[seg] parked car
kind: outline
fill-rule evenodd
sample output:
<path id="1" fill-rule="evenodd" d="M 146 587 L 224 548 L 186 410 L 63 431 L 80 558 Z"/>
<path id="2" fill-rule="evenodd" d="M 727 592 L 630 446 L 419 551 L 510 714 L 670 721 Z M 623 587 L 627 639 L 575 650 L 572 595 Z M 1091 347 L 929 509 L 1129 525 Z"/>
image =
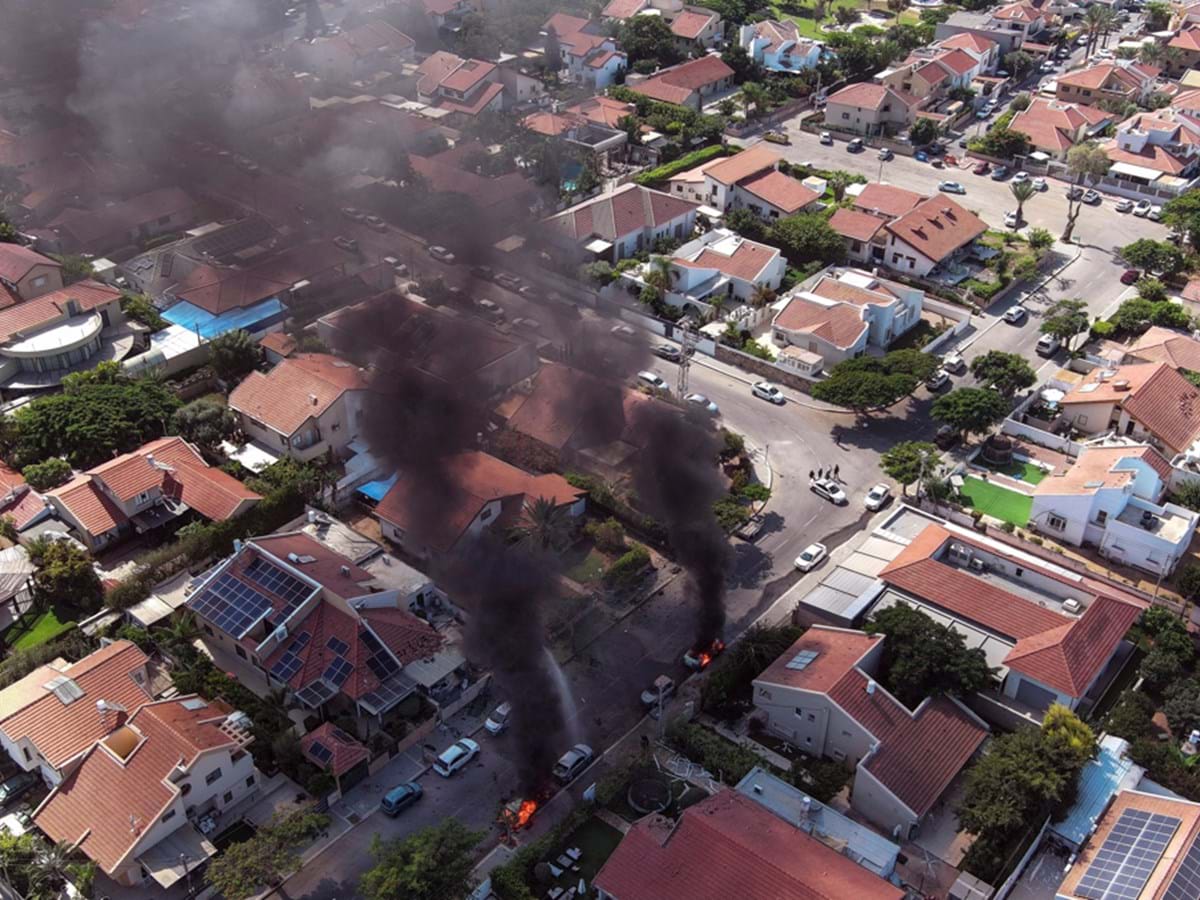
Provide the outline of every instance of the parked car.
<path id="1" fill-rule="evenodd" d="M 761 514 L 755 514 L 735 530 L 734 534 L 738 537 L 748 542 L 752 542 L 760 536 L 765 526 L 765 517 Z"/>
<path id="2" fill-rule="evenodd" d="M 445 247 L 438 245 L 430 245 L 427 251 L 430 256 L 434 259 L 444 263 L 450 264 L 454 263 L 456 258 L 454 254 Z"/>
<path id="3" fill-rule="evenodd" d="M 636 376 L 639 383 L 655 390 L 669 391 L 669 387 L 664 379 L 656 373 L 648 371 L 641 371 Z"/>
<path id="4" fill-rule="evenodd" d="M 938 391 L 947 386 L 950 382 L 950 375 L 943 369 L 940 368 L 926 379 L 926 387 L 931 391 Z"/>
<path id="5" fill-rule="evenodd" d="M 432 766 L 433 770 L 443 777 L 448 778 L 464 767 L 480 753 L 479 745 L 474 741 L 468 738 L 462 738 L 443 751 L 434 762 Z"/>
<path id="6" fill-rule="evenodd" d="M 966 362 L 960 353 L 949 353 L 943 360 L 941 367 L 948 372 L 960 374 L 966 370 Z"/>
<path id="7" fill-rule="evenodd" d="M 474 277 L 481 280 L 491 281 L 494 276 L 494 272 L 490 267 L 482 265 L 475 265 L 470 270 L 470 274 Z"/>
<path id="8" fill-rule="evenodd" d="M 689 404 L 703 410 L 709 414 L 714 416 L 719 414 L 719 408 L 717 404 L 700 393 L 691 393 L 685 397 L 685 401 Z"/>
<path id="9" fill-rule="evenodd" d="M 1048 183 L 1044 177 L 1036 177 L 1032 179 L 1033 188 L 1040 192 L 1048 191 Z"/>
<path id="10" fill-rule="evenodd" d="M 965 194 L 966 192 L 965 188 L 962 184 L 955 181 L 943 181 L 938 184 L 938 189 L 943 192 L 958 194 Z"/>
<path id="11" fill-rule="evenodd" d="M 498 304 L 491 300 L 486 298 L 480 298 L 475 301 L 476 311 L 484 317 L 493 322 L 500 322 L 504 320 L 505 316 L 505 312 Z"/>
<path id="12" fill-rule="evenodd" d="M 1147 215 L 1147 218 L 1152 221 L 1161 221 L 1163 210 L 1162 206 L 1153 205 Z"/>
<path id="13" fill-rule="evenodd" d="M 1147 217 L 1152 207 L 1150 201 L 1144 199 L 1137 202 L 1133 208 L 1133 214 L 1138 217 Z"/>
<path id="14" fill-rule="evenodd" d="M 530 317 L 518 317 L 513 319 L 512 324 L 513 328 L 532 335 L 540 334 L 541 324 L 538 320 Z"/>
<path id="15" fill-rule="evenodd" d="M 660 698 L 664 701 L 675 693 L 676 687 L 674 679 L 667 675 L 660 675 L 654 680 L 653 684 L 641 693 L 640 698 L 642 705 L 656 711 Z"/>
<path id="16" fill-rule="evenodd" d="M 833 145 L 834 142 L 831 134 L 827 130 L 820 133 L 819 140 L 821 144 L 826 145 Z"/>
<path id="17" fill-rule="evenodd" d="M 610 327 L 610 334 L 614 337 L 624 340 L 631 341 L 636 339 L 636 331 L 629 325 L 621 323 Z"/>
<path id="18" fill-rule="evenodd" d="M 794 566 L 798 571 L 805 572 L 809 572 L 823 560 L 828 555 L 827 548 L 822 543 L 813 543 L 804 549 L 794 562 Z"/>
<path id="19" fill-rule="evenodd" d="M 1052 335 L 1044 334 L 1038 339 L 1035 349 L 1038 354 L 1044 356 L 1053 356 L 1061 347 L 1061 341 Z"/>
<path id="20" fill-rule="evenodd" d="M 1098 205 L 1102 202 L 1102 197 L 1097 191 L 1089 189 L 1090 190 L 1085 191 L 1082 198 L 1082 202 L 1089 205 Z"/>
<path id="21" fill-rule="evenodd" d="M 934 443 L 939 449 L 948 450 L 955 446 L 960 440 L 960 436 L 959 432 L 949 425 L 941 425 L 935 434 Z"/>
<path id="22" fill-rule="evenodd" d="M 1066 193 L 1069 200 L 1077 200 L 1082 198 L 1083 194 L 1083 189 L 1077 186 L 1073 186 L 1068 189 Z"/>
<path id="23" fill-rule="evenodd" d="M 18 772 L 17 774 L 0 783 L 0 807 L 5 807 L 21 797 L 42 781 L 40 777 L 36 772 Z"/>
<path id="24" fill-rule="evenodd" d="M 890 161 L 894 156 L 893 151 L 889 148 L 880 148 L 877 155 L 879 160 L 884 161 Z"/>
<path id="25" fill-rule="evenodd" d="M 863 140 L 860 138 L 853 138 L 847 144 L 847 152 L 857 153 L 862 151 L 865 146 Z"/>
<path id="26" fill-rule="evenodd" d="M 1126 198 L 1123 198 L 1114 205 L 1115 210 L 1120 213 L 1130 213 L 1134 208 L 1134 202 Z"/>
<path id="27" fill-rule="evenodd" d="M 1127 285 L 1135 284 L 1141 277 L 1141 272 L 1137 269 L 1132 268 L 1124 270 L 1120 278 L 1121 283 Z"/>
<path id="28" fill-rule="evenodd" d="M 341 235 L 333 237 L 333 243 L 339 248 L 347 252 L 357 253 L 359 249 L 359 245 L 356 239 L 351 238 Z"/>
<path id="29" fill-rule="evenodd" d="M 831 479 L 817 478 L 810 481 L 810 489 L 819 496 L 837 505 L 845 505 L 848 501 L 845 493 L 839 484 Z"/>
<path id="30" fill-rule="evenodd" d="M 998 166 L 992 170 L 991 175 L 992 180 L 1002 180 L 1008 177 L 1009 173 L 1009 169 L 1005 166 Z"/>
<path id="31" fill-rule="evenodd" d="M 555 779 L 565 786 L 574 779 L 594 760 L 594 752 L 587 744 L 577 744 L 560 758 L 554 767 L 552 773 Z"/>
<path id="32" fill-rule="evenodd" d="M 1015 173 L 1012 180 L 1013 184 L 1020 184 L 1028 181 L 1031 179 L 1027 171 L 1022 170 Z"/>
<path id="33" fill-rule="evenodd" d="M 356 222 L 362 222 L 366 215 L 361 211 L 353 207 L 345 207 L 341 209 L 342 216 L 350 220 Z"/>
<path id="34" fill-rule="evenodd" d="M 688 650 L 683 657 L 683 664 L 688 668 L 695 671 L 703 671 L 725 648 L 725 643 L 719 638 L 714 640 L 707 648 L 693 648 Z"/>
<path id="35" fill-rule="evenodd" d="M 989 163 L 984 161 L 976 165 L 973 170 L 973 174 L 978 175 L 986 175 L 991 171 L 991 167 Z"/>
<path id="36" fill-rule="evenodd" d="M 1004 321 L 1010 324 L 1019 324 L 1024 321 L 1027 315 L 1026 309 L 1020 305 L 1015 305 L 1006 310 L 1003 316 Z"/>
<path id="37" fill-rule="evenodd" d="M 769 382 L 760 381 L 752 384 L 752 392 L 755 396 L 779 405 L 784 404 L 785 398 L 781 389 L 776 385 Z"/>
<path id="38" fill-rule="evenodd" d="M 775 131 L 769 131 L 764 134 L 764 140 L 768 142 L 785 145 L 790 144 L 790 139 L 786 132 L 777 130 Z"/>
<path id="39" fill-rule="evenodd" d="M 915 151 L 914 159 L 919 162 L 928 162 L 929 156 L 927 152 L 923 150 Z"/>
<path id="40" fill-rule="evenodd" d="M 408 277 L 410 273 L 407 265 L 399 260 L 399 258 L 392 256 L 387 256 L 382 259 L 384 264 L 388 265 L 396 276 L 403 277 Z"/>
<path id="41" fill-rule="evenodd" d="M 423 796 L 423 790 L 420 784 L 414 781 L 399 785 L 386 792 L 381 799 L 380 807 L 382 812 L 389 817 L 395 817 L 405 809 L 414 804 Z"/>
<path id="42" fill-rule="evenodd" d="M 493 735 L 498 735 L 507 730 L 512 710 L 512 704 L 506 701 L 498 706 L 489 716 L 483 725 L 489 733 Z"/>
<path id="43" fill-rule="evenodd" d="M 518 292 L 522 286 L 523 282 L 517 276 L 507 273 L 501 273 L 495 274 L 494 280 L 497 284 L 506 289 L 513 292 Z"/>
<path id="44" fill-rule="evenodd" d="M 387 224 L 381 217 L 373 215 L 367 215 L 364 220 L 367 225 L 375 231 L 380 232 L 386 232 L 388 228 Z"/>
<path id="45" fill-rule="evenodd" d="M 944 161 L 942 157 L 938 156 L 939 157 L 933 157 L 930 161 L 931 166 L 935 168 L 940 169 L 944 168 Z"/>
<path id="46" fill-rule="evenodd" d="M 889 486 L 883 483 L 879 483 L 872 487 L 864 499 L 864 505 L 868 510 L 877 511 L 881 509 L 887 502 L 891 496 Z"/>
<path id="47" fill-rule="evenodd" d="M 1005 212 L 1004 221 L 1005 227 L 1015 229 L 1020 227 L 1021 221 L 1016 211 Z"/>
<path id="48" fill-rule="evenodd" d="M 682 352 L 678 347 L 668 344 L 657 344 L 652 349 L 653 354 L 667 361 L 678 362 L 682 357 Z M 615 328 L 628 328 L 628 326 L 615 326 Z"/>

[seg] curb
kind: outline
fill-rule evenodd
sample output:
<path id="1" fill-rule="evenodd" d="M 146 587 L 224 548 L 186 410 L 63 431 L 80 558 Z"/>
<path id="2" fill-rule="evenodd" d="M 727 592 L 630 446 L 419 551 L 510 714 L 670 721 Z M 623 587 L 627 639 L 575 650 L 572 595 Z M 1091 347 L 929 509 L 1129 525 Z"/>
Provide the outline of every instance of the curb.
<path id="1" fill-rule="evenodd" d="M 742 382 L 748 385 L 753 385 L 756 381 L 735 367 L 717 360 L 708 358 L 698 353 L 692 357 L 693 363 L 704 367 Z M 854 413 L 839 407 L 819 405 L 817 401 L 797 399 L 793 392 L 783 394 L 788 403 L 823 412 L 834 413 Z M 721 365 L 713 365 L 714 361 Z"/>

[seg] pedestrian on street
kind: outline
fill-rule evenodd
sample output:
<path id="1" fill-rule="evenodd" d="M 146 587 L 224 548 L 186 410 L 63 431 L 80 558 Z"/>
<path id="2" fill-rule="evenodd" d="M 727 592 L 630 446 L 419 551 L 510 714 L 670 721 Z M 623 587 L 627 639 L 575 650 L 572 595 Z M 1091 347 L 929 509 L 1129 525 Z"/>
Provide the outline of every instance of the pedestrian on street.
<path id="1" fill-rule="evenodd" d="M 813 470 L 810 470 L 809 475 L 809 477 L 810 481 L 814 480 L 814 474 Z"/>
<path id="2" fill-rule="evenodd" d="M 839 465 L 835 465 L 833 470 L 834 476 L 836 480 L 840 481 L 840 463 Z"/>

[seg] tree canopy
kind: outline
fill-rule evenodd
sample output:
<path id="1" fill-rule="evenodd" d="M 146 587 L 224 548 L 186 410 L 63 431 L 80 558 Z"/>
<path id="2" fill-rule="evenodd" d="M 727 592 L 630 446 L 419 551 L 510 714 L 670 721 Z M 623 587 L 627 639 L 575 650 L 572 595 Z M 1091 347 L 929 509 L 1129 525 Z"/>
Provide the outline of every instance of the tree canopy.
<path id="1" fill-rule="evenodd" d="M 240 329 L 223 333 L 210 342 L 211 363 L 218 376 L 224 380 L 237 379 L 253 370 L 259 363 L 261 356 L 261 349 L 257 341 L 245 330 Z"/>
<path id="2" fill-rule="evenodd" d="M 967 695 L 983 690 L 992 683 L 992 671 L 981 648 L 966 648 L 964 635 L 905 604 L 899 603 L 876 614 L 866 625 L 867 634 L 886 634 L 880 670 L 883 685 L 910 709 L 914 709 L 927 697 L 946 694 Z"/>
<path id="3" fill-rule="evenodd" d="M 1003 396 L 1010 398 L 1019 391 L 1033 385 L 1036 380 L 1036 373 L 1021 355 L 997 350 L 991 350 L 973 360 L 970 367 L 972 373 L 985 386 L 993 388 Z"/>
<path id="4" fill-rule="evenodd" d="M 771 242 L 778 246 L 792 266 L 801 267 L 814 262 L 824 265 L 833 265 L 845 262 L 846 248 L 844 239 L 830 227 L 827 217 L 820 213 L 803 213 L 780 220 L 770 230 Z"/>
<path id="5" fill-rule="evenodd" d="M 901 484 L 903 493 L 907 493 L 907 486 L 916 482 L 923 476 L 929 476 L 935 472 L 940 452 L 933 443 L 909 441 L 893 445 L 882 454 L 880 462 L 882 471 L 891 478 Z"/>
<path id="6" fill-rule="evenodd" d="M 298 848 L 328 824 L 328 816 L 302 810 L 286 815 L 278 814 L 267 824 L 260 827 L 253 836 L 244 841 L 232 844 L 210 863 L 206 873 L 207 880 L 227 900 L 244 900 L 259 893 L 263 888 L 274 884 L 299 864 Z"/>
<path id="7" fill-rule="evenodd" d="M 829 373 L 829 377 L 813 386 L 812 394 L 817 399 L 861 412 L 889 406 L 911 393 L 922 380 L 929 377 L 937 367 L 937 361 L 930 355 L 913 349 L 889 352 L 883 358 L 859 357 L 846 360 L 836 365 Z"/>
<path id="8" fill-rule="evenodd" d="M 182 407 L 175 412 L 171 420 L 172 431 L 205 450 L 213 450 L 226 438 L 232 435 L 238 429 L 238 416 L 218 398 L 210 397 L 202 397 Z"/>
<path id="9" fill-rule="evenodd" d="M 1088 329 L 1089 322 L 1086 302 L 1080 299 L 1064 299 L 1058 301 L 1048 308 L 1040 328 L 1041 332 L 1052 336 L 1066 343 L 1069 350 L 1072 338 Z"/>
<path id="10" fill-rule="evenodd" d="M 370 851 L 376 864 L 362 875 L 358 889 L 367 900 L 390 900 L 402 897 L 408 900 L 459 900 L 466 897 L 472 887 L 473 849 L 484 836 L 484 832 L 469 830 L 452 817 L 437 824 L 418 831 L 405 838 L 385 841 L 376 835 Z"/>
<path id="11" fill-rule="evenodd" d="M 72 541 L 43 539 L 31 542 L 28 547 L 30 558 L 38 568 L 34 575 L 33 590 L 35 601 L 43 607 L 65 607 L 71 610 L 91 611 L 100 607 L 103 590 L 98 576 L 87 553 Z"/>
<path id="12" fill-rule="evenodd" d="M 933 418 L 950 426 L 966 435 L 984 433 L 1007 415 L 1010 405 L 998 392 L 991 389 L 966 387 L 956 389 L 940 397 L 934 403 L 931 412 Z"/>
<path id="13" fill-rule="evenodd" d="M 630 65 L 634 66 L 643 61 L 651 62 L 657 67 L 665 67 L 678 62 L 682 59 L 669 26 L 662 16 L 633 16 L 620 27 L 618 39 L 621 46 L 628 55 Z"/>
<path id="14" fill-rule="evenodd" d="M 1124 246 L 1120 251 L 1121 258 L 1131 266 L 1151 272 L 1172 275 L 1182 270 L 1186 261 L 1183 253 L 1172 243 L 1165 241 L 1159 241 L 1147 238 L 1142 238 Z"/>

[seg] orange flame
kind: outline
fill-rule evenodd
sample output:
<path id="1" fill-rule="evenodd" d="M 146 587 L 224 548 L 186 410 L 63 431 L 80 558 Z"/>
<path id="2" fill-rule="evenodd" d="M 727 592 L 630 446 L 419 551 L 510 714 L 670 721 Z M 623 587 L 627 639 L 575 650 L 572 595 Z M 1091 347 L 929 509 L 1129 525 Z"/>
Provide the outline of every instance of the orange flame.
<path id="1" fill-rule="evenodd" d="M 516 814 L 515 828 L 522 828 L 529 822 L 538 807 L 537 801 L 532 800 L 523 800 Z"/>

